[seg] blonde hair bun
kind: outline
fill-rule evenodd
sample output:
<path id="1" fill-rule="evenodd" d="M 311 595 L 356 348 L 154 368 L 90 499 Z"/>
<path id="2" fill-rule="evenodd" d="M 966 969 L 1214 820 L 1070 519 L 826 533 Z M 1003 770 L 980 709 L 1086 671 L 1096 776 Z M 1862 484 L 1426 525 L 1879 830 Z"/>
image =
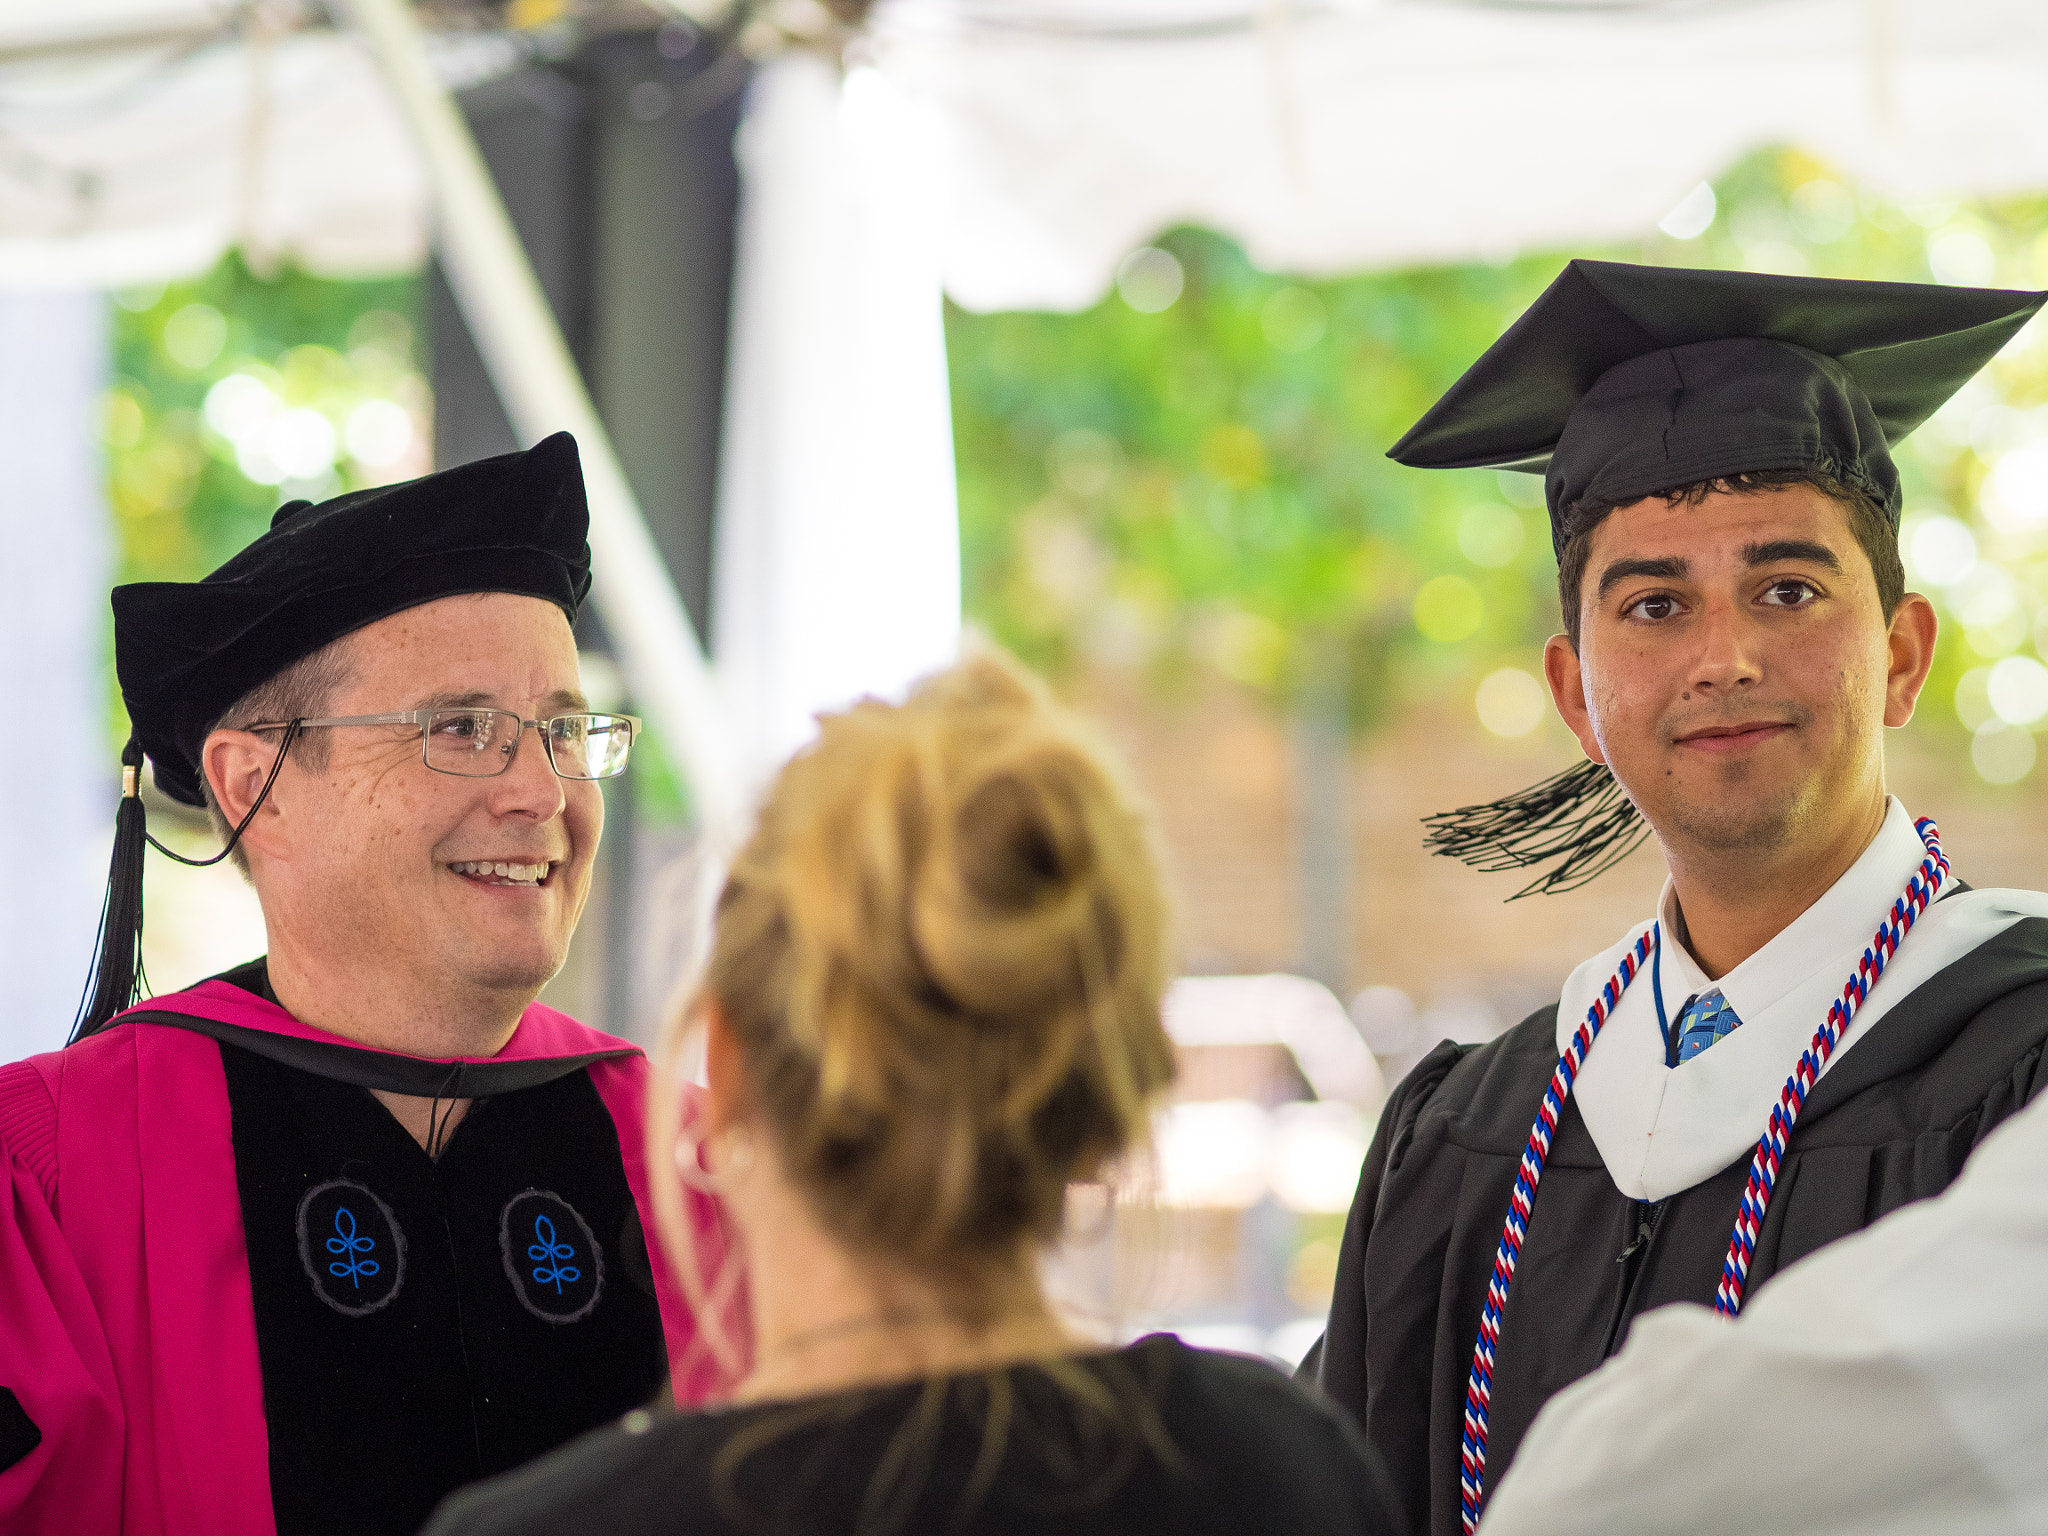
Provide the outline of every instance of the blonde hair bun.
<path id="1" fill-rule="evenodd" d="M 1144 1136 L 1149 1098 L 1171 1079 L 1174 1058 L 1158 1012 L 1167 973 L 1167 913 L 1149 821 L 1077 721 L 1013 660 L 986 651 L 924 681 L 900 707 L 869 700 L 822 720 L 818 740 L 783 769 L 723 893 L 707 983 L 740 1047 L 749 1089 L 790 1174 L 841 1241 L 963 1279 L 1014 1263 L 1018 1248 L 1057 1235 L 1065 1189 Z"/>

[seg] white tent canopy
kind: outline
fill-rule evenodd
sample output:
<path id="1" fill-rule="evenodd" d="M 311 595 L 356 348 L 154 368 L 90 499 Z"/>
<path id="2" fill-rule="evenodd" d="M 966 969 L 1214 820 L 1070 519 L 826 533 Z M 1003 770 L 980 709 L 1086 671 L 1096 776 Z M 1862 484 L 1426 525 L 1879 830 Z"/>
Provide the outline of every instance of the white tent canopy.
<path id="1" fill-rule="evenodd" d="M 1878 186 L 1907 195 L 1947 195 L 2048 187 L 2048 9 L 2033 0 L 1781 0 L 1705 6 L 1383 3 L 1303 15 L 1281 6 L 1238 4 L 1242 28 L 1215 9 L 1209 35 L 1146 34 L 1187 3 L 1136 5 L 1122 27 L 1085 0 L 1036 0 L 1002 7 L 913 0 L 883 14 L 878 61 L 948 127 L 955 159 L 945 275 L 951 297 L 970 308 L 1072 308 L 1095 302 L 1124 254 L 1166 225 L 1191 221 L 1233 234 L 1267 270 L 1327 273 L 1483 258 L 1643 235 L 1691 188 L 1755 146 L 1793 143 Z"/>
<path id="2" fill-rule="evenodd" d="M 1075 308 L 1101 296 L 1120 257 L 1166 224 L 1191 220 L 1231 233 L 1271 270 L 1336 271 L 1480 257 L 1631 236 L 1649 230 L 1691 186 L 1757 144 L 1792 142 L 1889 191 L 1929 196 L 2048 187 L 2048 10 L 2032 0 L 1760 0 L 1731 4 L 1486 5 L 1450 0 L 1355 0 L 1341 8 L 1244 0 L 882 0 L 865 54 L 927 117 L 950 162 L 930 190 L 946 290 L 970 308 Z M 375 67 L 352 40 L 314 33 L 198 50 L 167 39 L 221 31 L 233 8 L 203 0 L 0 0 L 0 287 L 130 280 L 197 269 L 239 239 L 337 275 L 413 265 L 427 241 L 427 178 Z M 518 57 L 500 39 L 446 39 L 436 61 L 458 83 Z M 102 40 L 91 52 L 53 52 L 65 40 Z"/>
<path id="3" fill-rule="evenodd" d="M 359 40 L 327 31 L 246 37 L 226 6 L 194 0 L 0 0 L 0 289 L 70 288 L 159 282 L 204 271 L 230 246 L 291 257 L 310 270 L 333 276 L 382 275 L 416 269 L 427 253 L 428 174 L 391 93 Z"/>

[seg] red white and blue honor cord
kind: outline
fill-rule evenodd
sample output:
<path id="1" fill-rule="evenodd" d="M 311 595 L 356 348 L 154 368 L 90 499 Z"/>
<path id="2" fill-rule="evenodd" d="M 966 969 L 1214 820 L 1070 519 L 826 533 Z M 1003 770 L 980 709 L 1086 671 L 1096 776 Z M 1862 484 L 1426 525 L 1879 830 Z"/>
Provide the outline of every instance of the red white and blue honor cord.
<path id="1" fill-rule="evenodd" d="M 1476 1532 L 1483 1497 L 1491 1381 L 1505 1307 L 1539 1183 L 1565 1102 L 1590 1048 L 1624 992 L 1661 942 L 1660 925 L 1654 924 L 1630 948 L 1598 994 L 1558 1062 L 1539 1109 L 1520 1163 L 1484 1304 L 1469 1379 L 1463 1426 L 1460 1473 L 1462 1526 L 1465 1536 Z M 1936 898 L 1951 873 L 1933 820 L 1924 818 L 1915 823 L 1927 854 L 1911 877 L 1786 1082 L 1755 1151 L 1715 1298 L 1716 1312 L 1730 1318 L 1739 1312 L 1755 1244 L 1765 1219 L 1785 1148 L 1809 1093 L 1861 1005 L 1920 914 Z"/>

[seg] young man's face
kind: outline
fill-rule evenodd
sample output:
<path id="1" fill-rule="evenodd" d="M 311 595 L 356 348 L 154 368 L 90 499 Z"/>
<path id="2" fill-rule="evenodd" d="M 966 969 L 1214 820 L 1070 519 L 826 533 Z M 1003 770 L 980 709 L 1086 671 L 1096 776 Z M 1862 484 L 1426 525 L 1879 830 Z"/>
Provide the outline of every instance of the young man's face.
<path id="1" fill-rule="evenodd" d="M 1784 851 L 1844 820 L 1868 817 L 1883 795 L 1882 726 L 1907 723 L 1931 660 L 1934 618 L 1926 599 L 1910 593 L 1887 623 L 1869 561 L 1852 534 L 1847 510 L 1810 485 L 1795 485 L 1754 493 L 1713 492 L 1698 506 L 1672 506 L 1656 496 L 1616 510 L 1594 529 L 1580 600 L 1581 629 L 1577 652 L 1562 635 L 1551 640 L 1545 663 L 1554 699 L 1590 758 L 1607 763 L 1671 852 Z"/>
<path id="2" fill-rule="evenodd" d="M 406 973 L 430 997 L 438 991 L 533 994 L 559 969 L 586 898 L 604 813 L 598 784 L 556 777 L 537 732 L 525 731 L 508 770 L 496 777 L 460 777 L 427 769 L 417 726 L 353 726 L 325 729 L 325 771 L 286 773 L 277 786 L 275 825 L 266 830 L 258 883 L 270 924 L 293 923 L 292 944 L 362 966 Z M 324 713 L 340 716 L 402 712 L 430 705 L 505 709 L 530 720 L 584 708 L 570 625 L 556 606 L 531 597 L 487 594 L 446 598 L 401 612 L 356 632 L 348 641 L 349 676 Z M 525 867 L 499 877 L 498 864 Z"/>

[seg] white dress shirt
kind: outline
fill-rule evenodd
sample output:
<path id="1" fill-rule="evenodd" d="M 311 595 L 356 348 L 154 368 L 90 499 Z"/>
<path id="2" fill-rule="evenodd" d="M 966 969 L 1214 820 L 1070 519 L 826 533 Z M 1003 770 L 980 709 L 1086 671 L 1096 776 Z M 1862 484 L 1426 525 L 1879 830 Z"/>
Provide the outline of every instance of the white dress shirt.
<path id="1" fill-rule="evenodd" d="M 1668 880 L 1658 907 L 1663 934 L 1654 963 L 1646 962 L 1589 1051 L 1571 1095 L 1617 1188 L 1634 1199 L 1661 1200 L 1715 1175 L 1754 1148 L 1788 1077 L 1925 852 L 1911 817 L 1894 797 L 1876 838 L 1835 884 L 1772 940 L 1717 981 L 1707 978 L 1677 937 L 1675 893 Z M 1922 913 L 1835 1048 L 1829 1067 L 1877 1029 L 1888 1010 L 1928 979 L 2025 916 L 2048 916 L 2048 895 L 2033 891 L 1985 890 L 1949 895 Z M 1686 1063 L 1669 1068 L 1658 1007 L 1673 1026 L 1686 999 L 1717 985 L 1742 1022 L 1740 1027 Z M 1643 922 L 1614 947 L 1579 966 L 1565 982 L 1556 1022 L 1560 1053 L 1586 1017 L 1589 1005 L 1649 922 Z"/>

